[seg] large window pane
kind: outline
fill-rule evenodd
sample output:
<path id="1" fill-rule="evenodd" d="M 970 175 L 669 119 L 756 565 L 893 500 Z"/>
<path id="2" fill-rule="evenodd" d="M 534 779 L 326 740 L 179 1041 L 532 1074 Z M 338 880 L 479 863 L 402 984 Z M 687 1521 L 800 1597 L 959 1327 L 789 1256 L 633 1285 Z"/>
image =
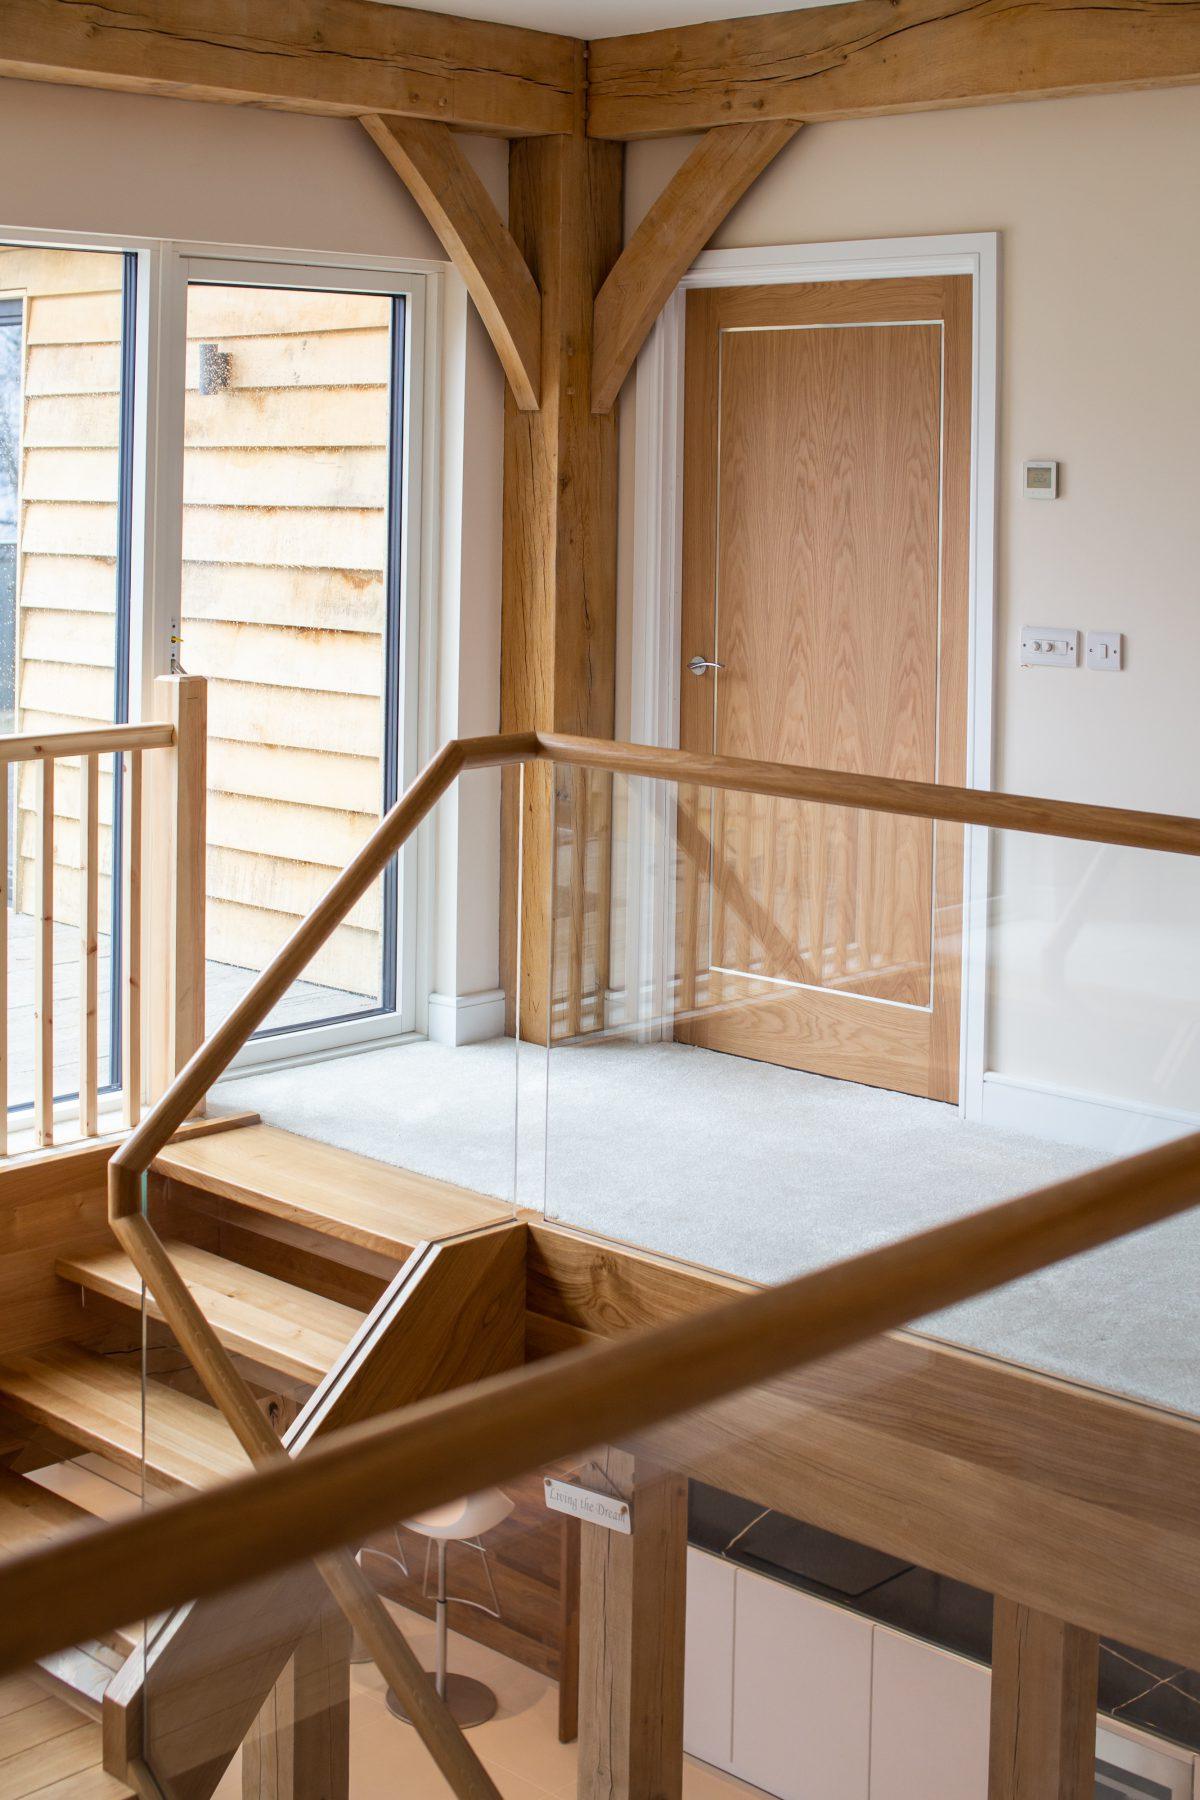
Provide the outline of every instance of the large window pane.
<path id="1" fill-rule="evenodd" d="M 127 571 L 122 551 L 121 460 L 129 455 L 127 408 L 131 344 L 127 342 L 125 291 L 132 274 L 123 255 L 38 247 L 0 246 L 0 729 L 25 733 L 58 731 L 112 722 L 123 713 L 126 689 L 123 667 Z M 26 763 L 10 779 L 10 931 L 9 1102 L 18 1108 L 32 1101 L 34 766 Z M 55 1091 L 62 1097 L 78 1088 L 79 774 L 75 761 L 59 763 L 55 788 Z M 106 1086 L 114 1074 L 111 1006 L 112 888 L 112 759 L 103 759 L 101 799 L 100 1082 Z"/>
<path id="2" fill-rule="evenodd" d="M 189 289 L 184 488 L 182 667 L 209 680 L 207 1003 L 210 1029 L 227 1012 L 371 831 L 389 794 L 395 739 L 385 726 L 385 699 L 398 652 L 396 586 L 389 579 L 395 444 L 403 308 L 389 297 L 250 286 L 195 284 Z M 270 1018 L 275 1030 L 394 1006 L 394 884 L 373 887 Z"/>

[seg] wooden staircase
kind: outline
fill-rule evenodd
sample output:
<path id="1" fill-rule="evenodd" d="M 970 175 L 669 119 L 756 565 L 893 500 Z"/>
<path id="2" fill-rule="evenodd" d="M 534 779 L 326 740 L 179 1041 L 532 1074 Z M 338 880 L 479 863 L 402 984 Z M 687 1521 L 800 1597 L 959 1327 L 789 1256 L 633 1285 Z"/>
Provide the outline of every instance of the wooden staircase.
<path id="1" fill-rule="evenodd" d="M 149 1213 L 182 1277 L 279 1431 L 301 1437 L 522 1359 L 523 1286 L 503 1312 L 444 1319 L 456 1285 L 466 1296 L 475 1277 L 493 1267 L 515 1277 L 514 1252 L 489 1228 L 511 1221 L 507 1207 L 481 1196 L 255 1123 L 178 1141 L 156 1161 L 151 1177 Z M 141 1475 L 148 1495 L 211 1485 L 245 1472 L 249 1461 L 147 1296 L 148 1376 L 144 1388 L 141 1346 L 143 1283 L 121 1248 L 91 1227 L 52 1246 L 53 1279 L 74 1297 L 68 1334 L 0 1356 L 0 1555 L 14 1554 L 64 1532 L 88 1528 L 89 1513 L 38 1481 L 38 1472 L 86 1452 Z M 65 1708 L 72 1732 L 93 1733 L 96 1759 L 87 1763 L 83 1738 L 72 1739 L 70 1795 L 122 1795 L 130 1788 L 99 1769 L 99 1716 L 105 1703 L 129 1715 L 109 1739 L 136 1755 L 142 1657 L 127 1661 L 139 1635 L 131 1627 L 104 1644 L 78 1645 L 29 1674 L 45 1693 L 49 1734 L 41 1751 L 23 1677 L 11 1716 L 24 1722 L 10 1734 L 0 1689 L 0 1800 L 30 1793 L 40 1754 L 37 1787 L 53 1787 Z M 181 1645 L 195 1671 L 195 1640 L 203 1639 L 207 1612 L 176 1624 L 150 1658 L 161 1655 L 167 1687 Z M 240 1715 L 212 1757 L 217 1777 L 245 1731 Z M 250 1721 L 265 1695 L 238 1696 Z M 169 1767 L 160 1784 L 172 1793 Z"/>

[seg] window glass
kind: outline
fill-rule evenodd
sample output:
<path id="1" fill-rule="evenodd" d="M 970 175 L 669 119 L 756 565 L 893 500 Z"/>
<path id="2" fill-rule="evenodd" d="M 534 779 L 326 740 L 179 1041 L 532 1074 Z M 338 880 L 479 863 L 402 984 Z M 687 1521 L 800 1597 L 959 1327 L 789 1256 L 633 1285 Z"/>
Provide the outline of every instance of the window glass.
<path id="1" fill-rule="evenodd" d="M 370 833 L 394 791 L 396 705 L 387 705 L 399 652 L 394 561 L 403 305 L 389 297 L 261 286 L 193 284 L 188 293 L 181 665 L 209 680 L 207 1010 L 209 1030 L 224 1017 Z M 395 1003 L 395 890 L 393 876 L 367 894 L 267 1021 L 276 1031 L 391 1008 Z"/>
<path id="2" fill-rule="evenodd" d="M 107 723 L 124 714 L 126 607 L 121 475 L 130 347 L 126 341 L 126 259 L 124 255 L 28 246 L 0 246 L 0 730 L 47 733 Z M 10 872 L 9 1106 L 24 1107 L 32 1100 L 35 766 L 25 763 L 10 774 Z M 78 1088 L 79 771 L 76 759 L 57 764 L 55 791 L 55 1090 L 62 1097 Z M 100 1082 L 110 1084 L 116 1035 L 111 1010 L 114 901 L 111 885 L 113 790 L 112 758 L 101 765 Z"/>

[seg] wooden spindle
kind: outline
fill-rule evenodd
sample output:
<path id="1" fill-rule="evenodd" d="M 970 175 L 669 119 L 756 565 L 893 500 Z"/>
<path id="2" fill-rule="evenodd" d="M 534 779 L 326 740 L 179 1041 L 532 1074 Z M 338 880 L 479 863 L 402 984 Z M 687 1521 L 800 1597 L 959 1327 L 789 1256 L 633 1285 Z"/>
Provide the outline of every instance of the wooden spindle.
<path id="1" fill-rule="evenodd" d="M 142 818 L 143 814 L 142 751 L 134 750 L 127 754 L 125 763 L 123 851 L 122 958 L 123 1122 L 129 1128 L 137 1124 L 141 1116 L 143 1075 L 142 1070 Z"/>
<path id="2" fill-rule="evenodd" d="M 80 961 L 79 1080 L 80 1135 L 84 1137 L 96 1136 L 98 1129 L 98 1072 L 99 1056 L 98 1023 L 99 899 L 99 756 L 93 753 L 80 757 L 80 861 L 79 950 Z"/>
<path id="3" fill-rule="evenodd" d="M 588 794 L 589 772 L 580 768 L 557 772 L 565 781 L 570 793 L 569 835 L 569 919 L 567 937 L 567 1007 L 566 1036 L 573 1039 L 581 1033 L 586 945 L 586 866 L 588 846 Z"/>
<path id="4" fill-rule="evenodd" d="M 34 961 L 34 1130 L 38 1147 L 52 1147 L 54 1140 L 53 986 L 54 968 L 54 759 L 49 756 L 39 759 L 36 804 L 35 886 L 37 898 L 37 926 Z"/>
<path id="5" fill-rule="evenodd" d="M 0 765 L 0 1156 L 7 1154 L 8 1144 L 8 922 L 10 905 L 8 852 L 9 836 L 9 767 Z"/>

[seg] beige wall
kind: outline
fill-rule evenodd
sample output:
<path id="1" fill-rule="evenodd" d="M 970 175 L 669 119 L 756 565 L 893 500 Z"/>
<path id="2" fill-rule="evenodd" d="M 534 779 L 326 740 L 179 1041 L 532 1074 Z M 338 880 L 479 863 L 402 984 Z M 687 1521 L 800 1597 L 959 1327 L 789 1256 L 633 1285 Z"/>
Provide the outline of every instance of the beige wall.
<path id="1" fill-rule="evenodd" d="M 1010 790 L 1190 813 L 1200 812 L 1200 343 L 1200 90 L 1195 88 L 830 124 L 802 132 L 738 206 L 713 240 L 712 248 L 990 230 L 1002 233 L 997 660 L 994 785 Z M 1045 980 L 1049 921 L 1074 895 L 1088 856 L 1039 848 L 1011 856 L 996 882 L 1010 913 L 1041 916 L 996 964 L 990 1065 L 1015 1077 L 1200 1112 L 1200 885 L 1195 868 L 1149 871 L 1114 857 L 1094 875 L 1054 989 Z M 1118 676 L 1017 668 L 1017 646 L 1022 623 L 1117 629 L 1126 633 L 1127 668 Z M 687 152 L 690 140 L 632 144 L 627 161 L 627 225 L 632 228 Z M 622 416 L 622 718 L 628 719 L 633 403 L 629 384 Z M 1022 500 L 1017 485 L 1023 457 L 1059 457 L 1064 498 L 1051 506 Z M 1122 1023 L 1130 995 L 1155 1017 L 1132 1050 Z M 1138 938 L 1133 919 L 1156 919 Z"/>
<path id="2" fill-rule="evenodd" d="M 6 182 L 0 205 L 0 224 L 393 256 L 442 257 L 439 244 L 394 175 L 356 123 L 3 79 L 0 83 L 0 151 L 5 169 L 20 170 L 20 179 Z"/>

